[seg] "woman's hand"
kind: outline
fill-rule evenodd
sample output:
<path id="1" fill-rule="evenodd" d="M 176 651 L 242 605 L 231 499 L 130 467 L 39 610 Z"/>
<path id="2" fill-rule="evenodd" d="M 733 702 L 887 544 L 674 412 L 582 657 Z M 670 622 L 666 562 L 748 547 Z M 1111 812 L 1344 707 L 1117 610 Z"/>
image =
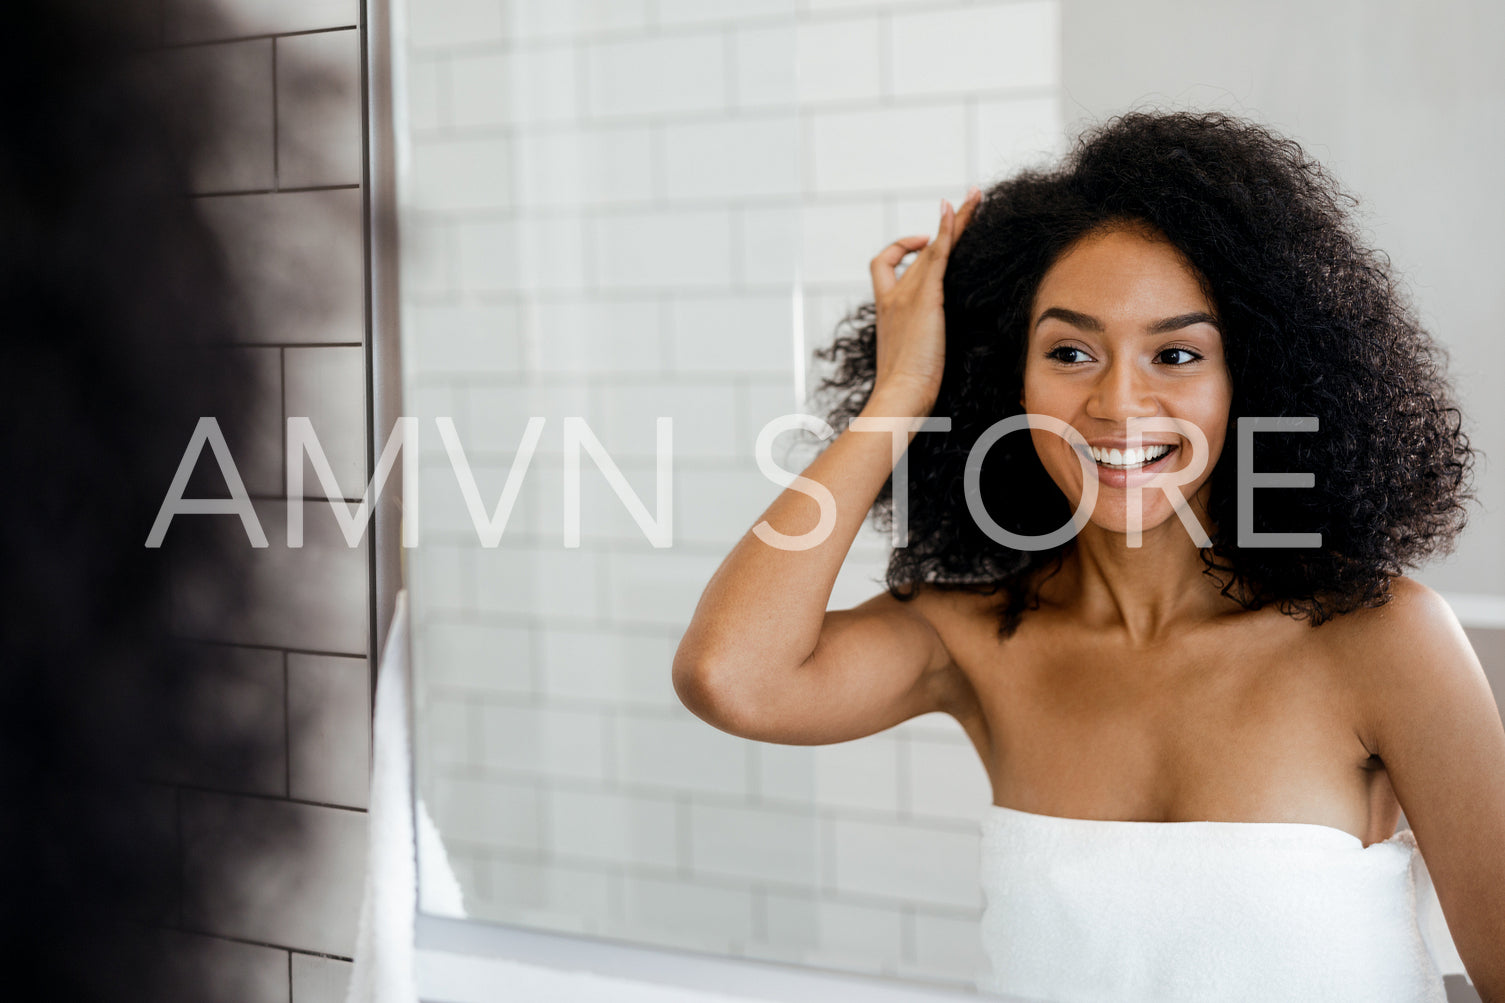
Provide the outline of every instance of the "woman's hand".
<path id="1" fill-rule="evenodd" d="M 958 212 L 944 199 L 939 229 L 934 240 L 924 235 L 899 238 L 872 259 L 870 266 L 877 316 L 877 361 L 873 397 L 896 394 L 912 396 L 927 415 L 938 394 L 944 365 L 945 348 L 942 282 L 951 249 L 982 199 L 980 191 L 974 186 Z M 906 255 L 918 251 L 918 255 L 899 278 L 895 269 Z"/>

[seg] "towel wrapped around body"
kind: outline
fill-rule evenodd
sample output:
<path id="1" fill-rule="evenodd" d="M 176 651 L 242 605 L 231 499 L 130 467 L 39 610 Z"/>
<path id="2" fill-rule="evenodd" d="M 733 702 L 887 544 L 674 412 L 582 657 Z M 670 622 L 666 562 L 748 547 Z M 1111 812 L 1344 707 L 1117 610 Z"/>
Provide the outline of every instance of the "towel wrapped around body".
<path id="1" fill-rule="evenodd" d="M 977 984 L 985 992 L 1057 1003 L 1179 1003 L 1183 1001 L 1364 1001 L 1368 1003 L 1446 1003 L 1442 972 L 1418 920 L 1418 891 L 1431 888 L 1419 850 L 1409 829 L 1367 847 L 1352 833 L 1321 824 L 1210 821 L 1154 822 L 1081 819 L 1033 814 L 993 804 L 983 820 L 980 870 L 986 905 L 980 928 L 992 971 Z"/>

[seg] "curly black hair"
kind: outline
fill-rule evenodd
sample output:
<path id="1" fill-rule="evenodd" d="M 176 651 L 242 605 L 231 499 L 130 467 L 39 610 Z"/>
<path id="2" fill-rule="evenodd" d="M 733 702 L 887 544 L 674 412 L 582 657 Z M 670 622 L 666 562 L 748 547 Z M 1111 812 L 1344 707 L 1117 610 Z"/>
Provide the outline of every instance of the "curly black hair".
<path id="1" fill-rule="evenodd" d="M 1273 602 L 1283 613 L 1318 625 L 1339 614 L 1389 601 L 1389 579 L 1433 554 L 1449 552 L 1464 523 L 1474 456 L 1445 376 L 1445 354 L 1420 325 L 1382 254 L 1362 246 L 1344 207 L 1358 202 L 1296 144 L 1263 126 L 1225 114 L 1135 110 L 1086 129 L 1055 169 L 1029 169 L 991 185 L 951 252 L 943 283 L 946 353 L 944 376 L 931 414 L 952 418 L 949 433 L 916 435 L 909 448 L 909 544 L 890 555 L 885 584 L 895 599 L 913 598 L 919 584 L 996 595 L 1000 638 L 1012 634 L 1026 609 L 1038 607 L 1039 568 L 1058 570 L 1075 539 L 1051 549 L 1024 552 L 996 542 L 971 519 L 963 496 L 964 466 L 973 444 L 991 424 L 1020 413 L 1028 319 L 1036 292 L 1047 270 L 1083 236 L 1123 226 L 1148 227 L 1180 248 L 1216 306 L 1234 390 L 1229 429 L 1239 416 L 1318 416 L 1319 433 L 1256 435 L 1253 470 L 1314 472 L 1314 489 L 1258 491 L 1254 531 L 1321 533 L 1320 548 L 1238 547 L 1236 526 L 1238 443 L 1231 434 L 1209 478 L 1210 547 L 1200 551 L 1205 570 L 1224 594 L 1251 610 Z M 1013 533 L 1039 535 L 1066 524 L 1072 509 L 1022 433 L 997 441 L 982 466 L 981 493 L 992 519 Z M 833 343 L 813 354 L 832 366 L 811 397 L 838 430 L 860 412 L 874 388 L 877 308 L 869 299 L 843 317 Z M 893 528 L 892 476 L 871 510 L 880 529 Z"/>

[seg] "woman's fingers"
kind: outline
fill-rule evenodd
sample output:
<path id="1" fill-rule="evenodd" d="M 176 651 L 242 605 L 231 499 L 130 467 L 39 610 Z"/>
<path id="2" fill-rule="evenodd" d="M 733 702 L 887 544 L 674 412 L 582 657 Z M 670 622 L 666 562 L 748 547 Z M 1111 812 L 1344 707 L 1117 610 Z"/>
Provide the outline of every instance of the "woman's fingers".
<path id="1" fill-rule="evenodd" d="M 874 257 L 870 264 L 870 268 L 875 294 L 883 295 L 897 283 L 896 267 L 906 255 L 924 247 L 931 239 L 927 234 L 899 238 Z"/>
<path id="2" fill-rule="evenodd" d="M 901 238 L 888 246 L 871 261 L 876 303 L 876 366 L 873 386 L 891 384 L 920 389 L 933 404 L 945 365 L 945 321 L 941 283 L 951 247 L 980 195 L 974 188 L 961 205 L 962 215 L 943 198 L 940 223 L 935 238 L 921 236 Z M 901 278 L 896 276 L 896 267 L 911 250 L 920 252 Z"/>
<path id="3" fill-rule="evenodd" d="M 942 199 L 942 218 L 937 236 L 930 249 L 932 259 L 943 262 L 948 259 L 951 250 L 980 200 L 980 192 L 974 185 L 959 209 L 952 207 L 948 200 Z"/>
<path id="4" fill-rule="evenodd" d="M 935 274 L 939 275 L 944 272 L 944 264 L 955 241 L 970 220 L 981 200 L 980 190 L 973 185 L 960 208 L 953 208 L 947 200 L 941 199 L 941 218 L 935 239 L 925 236 L 912 236 L 901 238 L 888 246 L 870 262 L 870 269 L 876 296 L 885 294 L 897 284 L 896 267 L 907 254 L 925 249 L 912 267 L 925 274 L 932 270 L 927 267 L 933 262 L 940 261 L 942 266 Z"/>
<path id="5" fill-rule="evenodd" d="M 937 259 L 944 260 L 949 253 L 953 237 L 953 230 L 955 219 L 955 210 L 947 199 L 941 199 L 941 218 L 935 240 L 930 244 L 930 256 L 932 260 Z"/>
<path id="6" fill-rule="evenodd" d="M 972 186 L 969 191 L 968 195 L 961 208 L 957 211 L 955 228 L 953 234 L 953 241 L 958 237 L 970 221 L 981 201 L 981 193 L 979 188 Z"/>

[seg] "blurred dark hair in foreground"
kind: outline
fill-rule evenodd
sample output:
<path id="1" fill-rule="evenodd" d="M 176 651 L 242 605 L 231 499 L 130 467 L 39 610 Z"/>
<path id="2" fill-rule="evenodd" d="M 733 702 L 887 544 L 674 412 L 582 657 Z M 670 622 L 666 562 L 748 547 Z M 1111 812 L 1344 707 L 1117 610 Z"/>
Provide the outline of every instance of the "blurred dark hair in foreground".
<path id="1" fill-rule="evenodd" d="M 6 139 L 0 154 L 0 291 L 6 365 L 3 518 L 3 595 L 0 599 L 0 883 L 0 933 L 8 995 L 66 1000 L 230 1000 L 233 987 L 216 985 L 213 971 L 195 969 L 180 928 L 195 911 L 183 884 L 175 799 L 186 768 L 207 764 L 226 777 L 255 772 L 281 749 L 281 727 L 245 714 L 228 718 L 209 696 L 223 649 L 174 635 L 213 636 L 213 624 L 242 603 L 246 539 L 171 529 L 161 551 L 143 545 L 200 415 L 230 427 L 247 411 L 249 387 L 223 346 L 246 336 L 225 257 L 188 193 L 191 164 L 227 124 L 212 81 L 186 78 L 188 61 L 162 58 L 158 0 L 12 0 L 0 45 Z M 172 601 L 176 590 L 204 619 L 188 626 Z M 298 833 L 290 831 L 267 854 L 295 853 Z"/>

